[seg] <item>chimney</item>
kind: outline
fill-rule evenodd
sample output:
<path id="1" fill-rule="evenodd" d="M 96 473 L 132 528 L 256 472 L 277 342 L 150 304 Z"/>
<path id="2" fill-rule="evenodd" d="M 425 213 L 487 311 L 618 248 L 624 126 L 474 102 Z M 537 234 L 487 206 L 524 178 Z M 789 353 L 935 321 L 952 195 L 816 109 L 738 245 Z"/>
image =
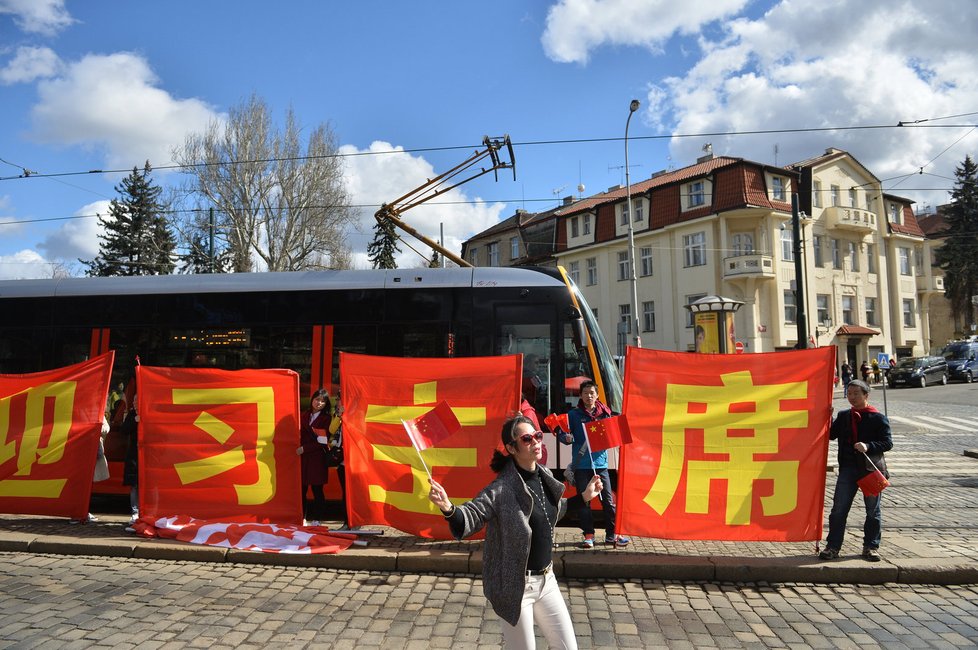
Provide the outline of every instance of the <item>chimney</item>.
<path id="1" fill-rule="evenodd" d="M 562 205 L 565 206 L 572 204 L 575 200 L 574 196 L 565 196 L 562 200 Z"/>

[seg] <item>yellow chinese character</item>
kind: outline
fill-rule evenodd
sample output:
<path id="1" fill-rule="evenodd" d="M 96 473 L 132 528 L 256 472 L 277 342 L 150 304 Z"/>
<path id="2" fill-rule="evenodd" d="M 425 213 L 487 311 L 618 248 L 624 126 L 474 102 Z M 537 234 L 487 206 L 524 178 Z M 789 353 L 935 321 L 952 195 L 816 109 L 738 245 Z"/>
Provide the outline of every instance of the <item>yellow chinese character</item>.
<path id="1" fill-rule="evenodd" d="M 76 381 L 44 383 L 21 392 L 26 393 L 24 418 L 25 424 L 23 436 L 18 441 L 10 435 L 10 409 L 13 395 L 0 400 L 0 465 L 17 455 L 17 470 L 12 476 L 29 476 L 34 464 L 54 464 L 62 460 L 72 422 Z M 0 481 L 0 496 L 16 497 L 59 498 L 68 479 L 8 479 Z M 41 447 L 41 436 L 46 424 L 44 417 L 45 401 L 53 398 L 53 418 L 50 424 L 50 433 L 46 446 Z"/>
<path id="2" fill-rule="evenodd" d="M 726 487 L 726 507 L 725 520 L 728 525 L 748 525 L 751 520 L 751 504 L 755 482 L 762 479 L 772 480 L 773 494 L 761 498 L 762 510 L 768 517 L 792 512 L 797 505 L 799 461 L 758 460 L 755 456 L 775 454 L 779 451 L 779 428 L 807 428 L 809 415 L 807 410 L 781 410 L 781 401 L 807 398 L 807 382 L 755 386 L 748 371 L 721 375 L 722 386 L 668 385 L 662 432 L 662 459 L 653 485 L 644 501 L 661 515 L 673 500 L 683 472 L 687 471 L 685 512 L 700 514 L 708 513 L 711 487 L 722 482 Z M 724 460 L 695 460 L 685 461 L 686 432 L 690 430 L 703 430 L 704 453 L 726 456 Z"/>

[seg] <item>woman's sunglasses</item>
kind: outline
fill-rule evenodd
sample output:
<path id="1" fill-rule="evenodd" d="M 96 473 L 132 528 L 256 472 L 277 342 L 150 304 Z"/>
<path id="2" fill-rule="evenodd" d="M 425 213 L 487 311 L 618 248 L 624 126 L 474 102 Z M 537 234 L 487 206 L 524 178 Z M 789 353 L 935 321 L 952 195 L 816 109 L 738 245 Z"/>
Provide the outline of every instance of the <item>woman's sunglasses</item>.
<path id="1" fill-rule="evenodd" d="M 536 431 L 531 434 L 523 434 L 519 436 L 519 439 L 525 444 L 529 446 L 535 441 L 540 442 L 543 440 L 544 434 L 542 431 Z"/>

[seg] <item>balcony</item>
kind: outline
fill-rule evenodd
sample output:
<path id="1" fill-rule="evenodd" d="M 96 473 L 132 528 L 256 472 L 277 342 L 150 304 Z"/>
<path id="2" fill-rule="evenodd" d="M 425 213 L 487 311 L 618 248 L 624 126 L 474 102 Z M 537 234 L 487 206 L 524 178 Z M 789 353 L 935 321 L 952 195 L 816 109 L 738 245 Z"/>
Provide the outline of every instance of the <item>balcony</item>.
<path id="1" fill-rule="evenodd" d="M 944 293 L 945 289 L 943 276 L 925 276 L 916 276 L 916 289 L 919 294 L 929 294 Z"/>
<path id="2" fill-rule="evenodd" d="M 723 276 L 725 280 L 757 278 L 775 278 L 775 273 L 773 267 L 773 256 L 753 253 L 751 254 L 728 257 L 723 260 Z"/>
<path id="3" fill-rule="evenodd" d="M 866 234 L 875 231 L 877 226 L 877 218 L 876 214 L 867 210 L 849 207 L 831 206 L 824 209 L 823 213 L 827 229 L 841 229 Z"/>

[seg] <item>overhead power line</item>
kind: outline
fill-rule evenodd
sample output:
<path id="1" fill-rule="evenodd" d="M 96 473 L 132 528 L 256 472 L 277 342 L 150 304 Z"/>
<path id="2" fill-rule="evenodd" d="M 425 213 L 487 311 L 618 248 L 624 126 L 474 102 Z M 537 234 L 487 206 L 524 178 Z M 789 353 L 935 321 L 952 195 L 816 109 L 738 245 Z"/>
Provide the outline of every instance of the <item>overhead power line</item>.
<path id="1" fill-rule="evenodd" d="M 978 115 L 977 111 L 953 116 L 926 118 L 910 121 L 901 121 L 896 124 L 886 124 L 798 128 L 663 134 L 630 136 L 631 141 L 643 140 L 647 141 L 692 138 L 828 132 L 910 128 L 936 128 L 940 129 L 977 128 L 977 124 L 923 124 L 929 122 L 956 117 Z M 153 170 L 184 169 L 190 167 L 201 167 L 225 165 L 254 164 L 333 158 L 425 153 L 471 149 L 479 145 L 456 145 L 452 146 L 403 149 L 388 151 L 367 151 L 318 155 L 195 163 L 188 165 L 177 164 L 153 166 Z M 23 170 L 20 175 L 0 177 L 0 181 L 30 178 L 48 178 L 97 174 L 118 174 L 131 172 L 132 168 L 118 169 L 98 169 L 47 173 L 43 173 L 8 163 Z M 619 142 L 624 138 L 617 137 L 565 139 L 512 142 L 513 147 Z"/>

